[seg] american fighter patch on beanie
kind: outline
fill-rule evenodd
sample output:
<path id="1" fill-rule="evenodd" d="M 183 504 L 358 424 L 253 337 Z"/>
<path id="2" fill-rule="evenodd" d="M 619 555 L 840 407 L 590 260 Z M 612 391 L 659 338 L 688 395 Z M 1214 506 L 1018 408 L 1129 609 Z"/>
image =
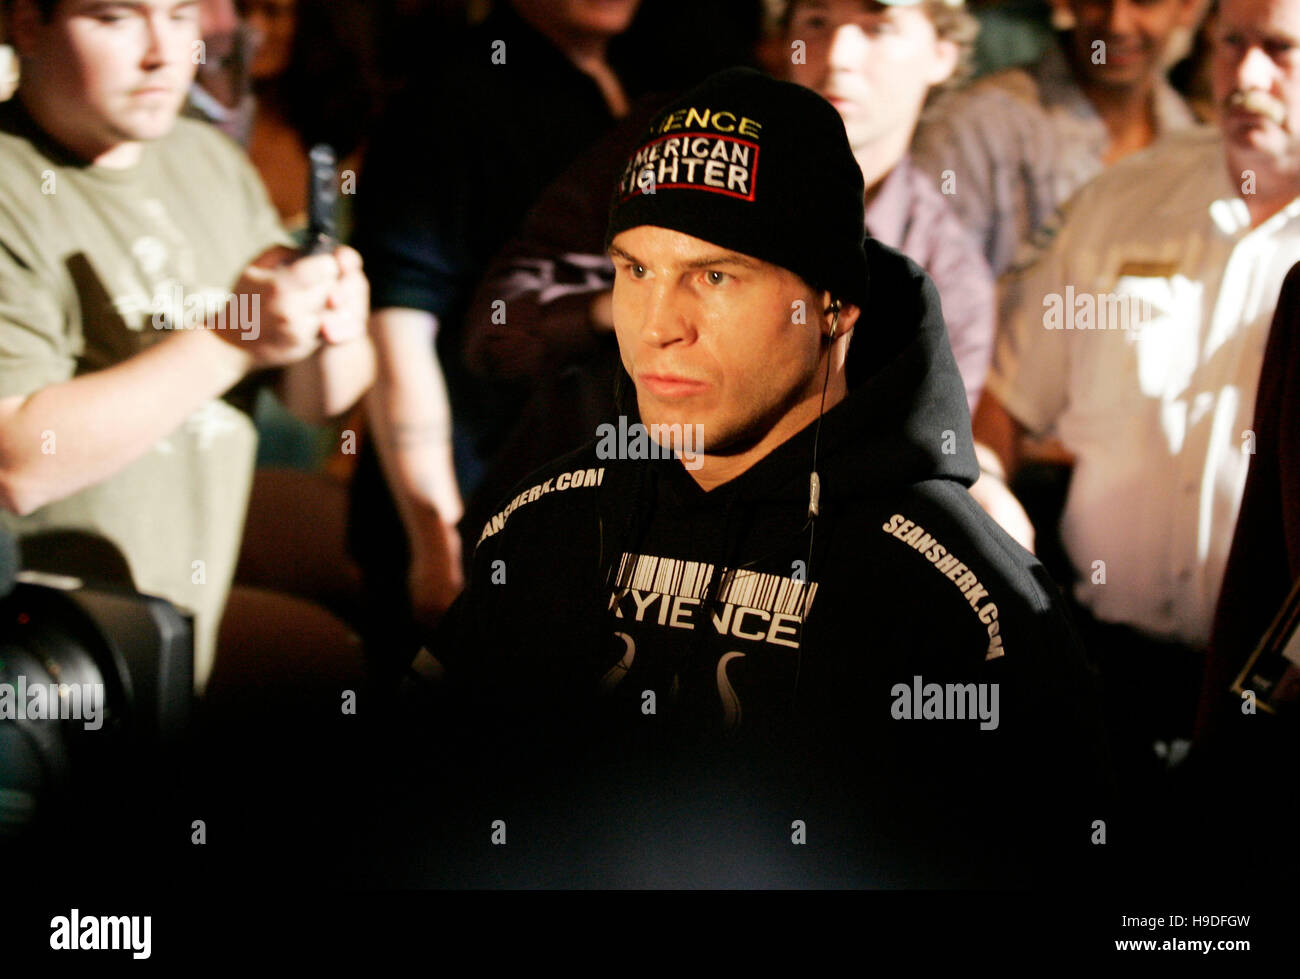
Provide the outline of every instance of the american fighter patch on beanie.
<path id="1" fill-rule="evenodd" d="M 606 243 L 626 229 L 648 224 L 674 230 L 789 269 L 814 288 L 829 290 L 837 298 L 863 307 L 869 274 L 864 249 L 864 184 L 837 110 L 813 91 L 742 67 L 720 72 L 658 112 L 627 161 L 614 194 Z"/>

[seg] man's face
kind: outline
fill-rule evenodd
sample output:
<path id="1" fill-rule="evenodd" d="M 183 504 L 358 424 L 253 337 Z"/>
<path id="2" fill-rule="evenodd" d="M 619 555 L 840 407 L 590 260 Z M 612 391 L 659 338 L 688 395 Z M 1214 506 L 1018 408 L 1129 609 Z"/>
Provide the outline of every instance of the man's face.
<path id="1" fill-rule="evenodd" d="M 75 151 L 96 155 L 123 143 L 159 139 L 170 131 L 194 76 L 199 28 L 198 0 L 63 0 L 47 23 L 40 20 L 30 2 L 21 0 L 15 22 L 15 42 L 28 60 L 22 85 L 57 117 L 61 130 L 76 134 Z"/>
<path id="2" fill-rule="evenodd" d="M 619 233 L 610 247 L 616 271 L 613 299 L 613 318 L 623 365 L 636 386 L 641 421 L 647 425 L 702 425 L 705 455 L 723 455 L 748 449 L 772 434 L 782 441 L 812 421 L 821 390 L 820 357 L 825 348 L 819 330 L 821 297 L 787 270 L 682 233 L 652 226 L 642 226 Z"/>
<path id="3" fill-rule="evenodd" d="M 258 81 L 278 78 L 288 68 L 291 58 L 294 36 L 297 29 L 297 0 L 240 0 L 238 5 L 240 13 L 254 37 L 254 54 L 250 69 L 250 76 Z"/>
<path id="4" fill-rule="evenodd" d="M 1292 170 L 1300 166 L 1300 0 L 1223 0 L 1211 28 L 1213 94 L 1229 150 L 1246 166 L 1254 158 L 1266 165 Z"/>
<path id="5" fill-rule="evenodd" d="M 544 18 L 567 35 L 578 37 L 601 37 L 610 39 L 624 32 L 630 24 L 638 8 L 640 0 L 516 0 L 516 6 L 534 7 L 538 15 Z"/>
<path id="6" fill-rule="evenodd" d="M 795 0 L 790 16 L 785 49 L 793 57 L 797 49 L 791 46 L 797 41 L 805 43 L 804 64 L 791 63 L 788 79 L 820 93 L 834 105 L 843 119 L 851 146 L 858 151 L 882 139 L 908 142 L 930 88 L 949 78 L 957 65 L 958 51 L 954 43 L 940 40 L 923 7 L 888 7 L 873 0 Z"/>
<path id="7" fill-rule="evenodd" d="M 1066 0 L 1075 20 L 1075 28 L 1072 34 L 1073 58 L 1076 67 L 1091 84 L 1108 87 L 1127 88 L 1144 84 L 1162 70 L 1164 54 L 1177 27 L 1190 25 L 1195 15 L 1196 0 Z"/>

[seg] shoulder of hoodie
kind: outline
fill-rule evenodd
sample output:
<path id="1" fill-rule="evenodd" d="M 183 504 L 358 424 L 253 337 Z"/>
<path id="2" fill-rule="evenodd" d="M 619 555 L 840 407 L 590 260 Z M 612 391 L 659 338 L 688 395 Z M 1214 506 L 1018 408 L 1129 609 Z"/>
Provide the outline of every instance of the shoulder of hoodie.
<path id="1" fill-rule="evenodd" d="M 957 622 L 967 619 L 990 636 L 1001 636 L 1001 643 L 990 642 L 989 653 L 997 652 L 1014 660 L 1067 627 L 1059 591 L 1037 559 L 1019 545 L 978 506 L 965 487 L 949 479 L 927 479 L 878 502 L 880 522 L 865 531 L 878 542 L 870 549 L 888 563 L 890 576 L 933 603 L 934 611 L 951 609 Z"/>
<path id="2" fill-rule="evenodd" d="M 541 527 L 551 530 L 564 529 L 568 518 L 596 513 L 598 490 L 625 484 L 628 468 L 637 464 L 633 462 L 599 458 L 597 452 L 598 440 L 594 439 L 579 448 L 544 465 L 517 483 L 510 495 L 501 501 L 484 525 L 476 530 L 476 562 L 486 551 L 496 552 L 507 546 L 514 546 Z"/>

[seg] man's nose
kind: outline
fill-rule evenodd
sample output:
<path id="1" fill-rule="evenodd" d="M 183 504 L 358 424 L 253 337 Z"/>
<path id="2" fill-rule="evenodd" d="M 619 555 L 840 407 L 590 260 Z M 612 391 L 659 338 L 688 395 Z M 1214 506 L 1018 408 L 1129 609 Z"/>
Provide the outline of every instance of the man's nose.
<path id="1" fill-rule="evenodd" d="M 1242 91 L 1258 90 L 1268 92 L 1272 88 L 1274 68 L 1272 60 L 1258 45 L 1252 45 L 1244 53 L 1238 63 L 1236 72 L 1237 88 Z"/>
<path id="2" fill-rule="evenodd" d="M 642 313 L 641 339 L 652 346 L 663 347 L 673 343 L 692 340 L 696 334 L 691 324 L 688 304 L 671 284 L 657 284 L 649 290 Z"/>
<path id="3" fill-rule="evenodd" d="M 161 67 L 167 63 L 168 57 L 168 34 L 169 26 L 166 19 L 166 14 L 156 15 L 151 13 L 145 17 L 144 29 L 145 33 L 145 48 L 141 59 L 143 68 L 150 69 Z"/>
<path id="4" fill-rule="evenodd" d="M 846 23 L 838 26 L 833 33 L 827 56 L 828 67 L 832 70 L 855 70 L 865 55 L 870 40 L 857 24 Z"/>
<path id="5" fill-rule="evenodd" d="M 1137 25 L 1134 6 L 1130 0 L 1113 0 L 1109 7 L 1105 23 L 1106 29 L 1109 34 L 1116 36 L 1124 36 L 1135 33 Z"/>

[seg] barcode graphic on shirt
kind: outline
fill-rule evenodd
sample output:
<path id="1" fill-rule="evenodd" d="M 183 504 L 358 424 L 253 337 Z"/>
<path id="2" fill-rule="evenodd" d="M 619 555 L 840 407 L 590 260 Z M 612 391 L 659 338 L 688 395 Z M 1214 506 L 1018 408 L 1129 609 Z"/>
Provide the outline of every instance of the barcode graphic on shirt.
<path id="1" fill-rule="evenodd" d="M 653 593 L 704 599 L 707 595 L 716 570 L 713 564 L 646 555 L 624 553 L 614 583 L 615 591 L 630 589 L 643 593 Z M 742 569 L 731 572 L 723 569 L 719 597 L 720 602 L 777 614 L 805 617 L 814 599 L 818 585 L 779 575 Z"/>
<path id="2" fill-rule="evenodd" d="M 624 553 L 614 584 L 616 590 L 621 591 L 630 588 L 644 593 L 649 592 L 682 596 L 700 599 L 705 598 L 715 567 L 709 563 L 679 560 L 648 555 Z"/>
<path id="3" fill-rule="evenodd" d="M 723 603 L 759 609 L 772 613 L 788 614 L 803 617 L 807 612 L 816 594 L 817 584 L 804 582 L 778 575 L 742 569 L 734 572 L 722 589 L 720 597 Z"/>

